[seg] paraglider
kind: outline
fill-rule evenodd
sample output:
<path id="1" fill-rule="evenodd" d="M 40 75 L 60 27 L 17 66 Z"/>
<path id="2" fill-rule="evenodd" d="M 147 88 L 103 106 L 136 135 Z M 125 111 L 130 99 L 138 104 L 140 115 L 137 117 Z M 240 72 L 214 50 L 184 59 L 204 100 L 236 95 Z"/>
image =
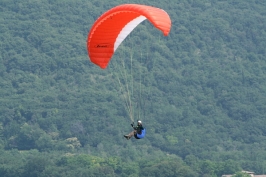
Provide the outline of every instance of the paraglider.
<path id="1" fill-rule="evenodd" d="M 169 16 L 164 10 L 154 7 L 145 5 L 133 4 L 124 4 L 115 7 L 107 11 L 98 18 L 93 25 L 89 33 L 87 41 L 87 48 L 89 57 L 92 62 L 97 65 L 103 69 L 105 69 L 114 53 L 118 47 L 122 42 L 131 32 L 136 27 L 143 21 L 147 19 L 157 28 L 162 31 L 165 36 L 169 34 L 171 26 L 171 21 Z"/>
<path id="2" fill-rule="evenodd" d="M 147 19 L 158 29 L 166 36 L 169 34 L 171 26 L 171 20 L 168 14 L 162 9 L 150 6 L 137 4 L 122 4 L 111 9 L 102 14 L 95 22 L 92 27 L 88 35 L 87 42 L 87 48 L 89 57 L 92 63 L 97 64 L 101 69 L 106 69 L 113 55 L 119 46 L 128 35 L 143 21 Z M 144 129 L 141 121 L 138 121 L 138 124 L 135 128 L 133 124 L 131 124 L 134 130 L 129 134 L 123 136 L 129 140 L 133 135 L 137 139 L 143 139 L 146 133 L 145 127 Z M 130 96 L 133 94 L 127 94 L 129 98 L 129 103 L 126 104 L 131 120 L 134 122 L 132 106 Z M 121 84 L 120 79 L 119 82 Z"/>
<path id="3" fill-rule="evenodd" d="M 131 125 L 134 130 L 130 133 L 128 135 L 124 135 L 124 136 L 128 141 L 133 135 L 136 139 L 140 139 L 144 138 L 145 134 L 146 134 L 146 130 L 145 129 L 142 125 L 142 123 L 139 119 L 137 122 L 137 126 L 134 127 L 134 121 Z"/>

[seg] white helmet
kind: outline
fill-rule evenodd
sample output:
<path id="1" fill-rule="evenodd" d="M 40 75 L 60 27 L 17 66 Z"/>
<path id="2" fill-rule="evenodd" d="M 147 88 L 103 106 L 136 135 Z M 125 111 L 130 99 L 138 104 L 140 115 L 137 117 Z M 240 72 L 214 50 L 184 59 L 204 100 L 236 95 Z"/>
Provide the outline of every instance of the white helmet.
<path id="1" fill-rule="evenodd" d="M 142 124 L 142 123 L 139 119 L 137 122 L 141 124 Z"/>

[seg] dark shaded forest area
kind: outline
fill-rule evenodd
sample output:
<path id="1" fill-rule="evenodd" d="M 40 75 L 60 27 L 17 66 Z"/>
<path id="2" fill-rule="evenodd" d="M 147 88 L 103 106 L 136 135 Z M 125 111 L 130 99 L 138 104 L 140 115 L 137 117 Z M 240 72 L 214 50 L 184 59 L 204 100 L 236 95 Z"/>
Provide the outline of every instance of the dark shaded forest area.
<path id="1" fill-rule="evenodd" d="M 219 177 L 224 174 L 232 174 L 244 170 L 253 171 L 257 174 L 265 174 L 266 162 L 266 120 L 265 116 L 266 110 L 266 2 L 255 0 L 250 1 L 236 0 L 186 0 L 168 1 L 122 0 L 116 1 L 72 0 L 27 0 L 20 2 L 13 0 L 0 0 L 0 153 L 0 174 L 5 177 L 98 176 L 164 176 L 195 177 Z M 124 3 L 136 3 L 150 5 L 163 9 L 171 16 L 172 26 L 170 34 L 166 37 L 148 21 L 141 23 L 119 47 L 105 71 L 90 62 L 86 49 L 87 35 L 93 23 L 102 13 L 115 6 Z M 125 71 L 133 70 L 131 77 L 135 120 L 141 119 L 147 131 L 146 138 L 139 140 L 125 140 L 123 135 L 131 131 L 130 120 L 123 98 L 124 94 L 116 78 L 123 68 L 121 63 L 125 63 Z M 133 64 L 129 64 L 132 58 Z"/>

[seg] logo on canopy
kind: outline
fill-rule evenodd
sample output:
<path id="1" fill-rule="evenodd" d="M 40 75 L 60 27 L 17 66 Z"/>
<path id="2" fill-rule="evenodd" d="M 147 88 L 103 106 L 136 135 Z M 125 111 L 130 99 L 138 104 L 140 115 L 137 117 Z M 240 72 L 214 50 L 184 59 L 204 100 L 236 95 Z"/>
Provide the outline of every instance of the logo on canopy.
<path id="1" fill-rule="evenodd" d="M 112 44 L 106 43 L 99 43 L 101 44 L 96 44 L 95 47 L 98 48 L 111 48 L 112 46 Z"/>

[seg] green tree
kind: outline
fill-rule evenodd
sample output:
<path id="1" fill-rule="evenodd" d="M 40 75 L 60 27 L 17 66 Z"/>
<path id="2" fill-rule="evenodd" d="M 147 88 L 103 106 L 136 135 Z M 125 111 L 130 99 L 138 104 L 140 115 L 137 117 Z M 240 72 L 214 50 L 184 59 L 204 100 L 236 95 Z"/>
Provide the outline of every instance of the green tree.
<path id="1" fill-rule="evenodd" d="M 238 172 L 231 177 L 250 177 L 252 176 L 244 172 Z"/>

